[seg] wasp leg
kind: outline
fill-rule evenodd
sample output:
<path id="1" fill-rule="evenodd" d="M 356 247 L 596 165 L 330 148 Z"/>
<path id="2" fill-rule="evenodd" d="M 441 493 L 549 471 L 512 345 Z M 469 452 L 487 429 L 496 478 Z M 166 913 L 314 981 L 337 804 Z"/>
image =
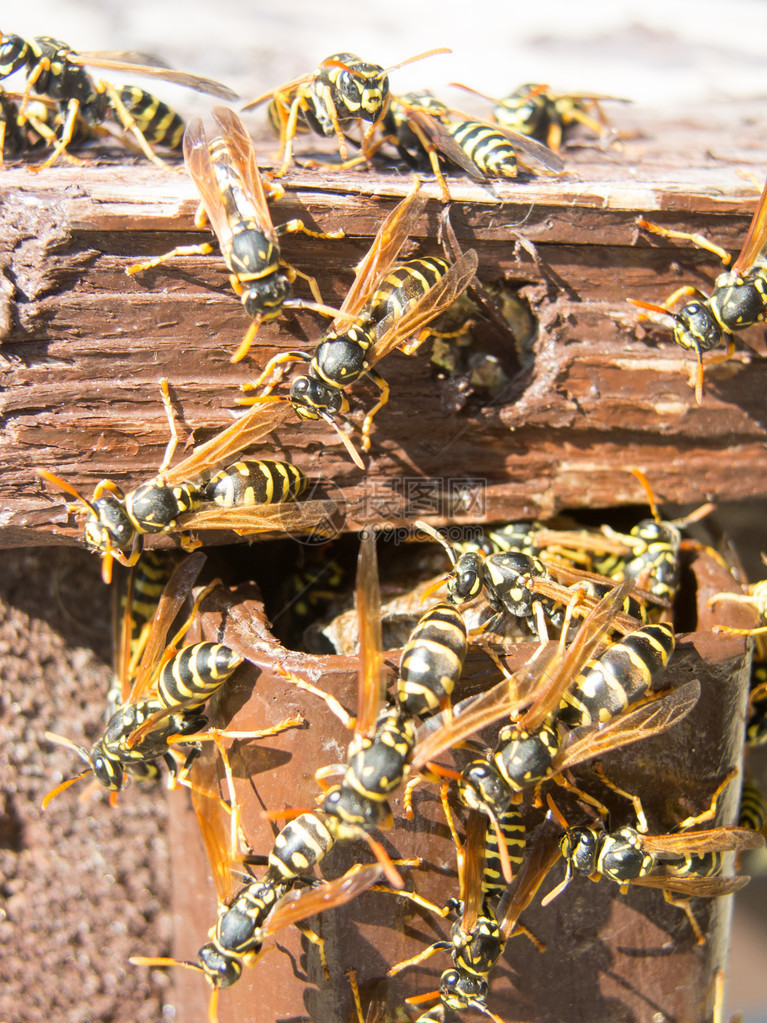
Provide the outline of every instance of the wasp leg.
<path id="1" fill-rule="evenodd" d="M 648 825 L 640 797 L 621 788 L 609 778 L 607 776 L 601 764 L 597 763 L 593 765 L 595 772 L 603 783 L 609 788 L 617 794 L 622 796 L 631 802 L 633 806 L 637 821 L 637 830 L 641 833 L 647 833 L 648 829 Z"/>
<path id="2" fill-rule="evenodd" d="M 714 791 L 708 808 L 700 814 L 688 817 L 675 827 L 673 831 L 684 831 L 696 825 L 715 818 L 719 798 L 726 787 L 733 779 L 737 774 L 737 769 L 731 769 Z"/>
<path id="3" fill-rule="evenodd" d="M 696 246 L 706 250 L 717 256 L 726 267 L 730 264 L 730 255 L 721 247 L 710 241 L 701 234 L 684 232 L 662 227 L 651 223 L 640 216 L 635 222 L 641 229 L 668 238 L 691 241 Z"/>
<path id="4" fill-rule="evenodd" d="M 293 141 L 296 136 L 299 107 L 302 101 L 301 96 L 297 95 L 291 104 L 287 120 L 282 121 L 284 115 L 281 111 L 281 155 L 282 160 L 280 168 L 274 172 L 274 177 L 279 178 L 286 174 L 292 161 L 293 153 Z M 277 93 L 274 98 L 277 103 Z"/>
<path id="5" fill-rule="evenodd" d="M 676 898 L 670 891 L 663 891 L 664 897 L 667 902 L 682 910 L 686 915 L 693 931 L 698 945 L 705 945 L 705 937 L 695 917 L 692 912 L 689 899 L 680 896 Z"/>
<path id="6" fill-rule="evenodd" d="M 107 82 L 101 81 L 97 83 L 97 90 L 106 94 L 110 106 L 125 130 L 133 135 L 143 153 L 152 163 L 161 168 L 167 168 L 168 164 L 155 154 L 137 123 L 124 104 L 118 91 Z"/>
<path id="7" fill-rule="evenodd" d="M 381 394 L 378 402 L 366 415 L 363 421 L 361 433 L 362 433 L 362 449 L 369 452 L 370 446 L 370 432 L 373 418 L 376 414 L 384 405 L 388 403 L 390 390 L 388 383 L 376 372 L 372 370 L 367 370 L 368 374 L 373 381 L 379 388 Z"/>

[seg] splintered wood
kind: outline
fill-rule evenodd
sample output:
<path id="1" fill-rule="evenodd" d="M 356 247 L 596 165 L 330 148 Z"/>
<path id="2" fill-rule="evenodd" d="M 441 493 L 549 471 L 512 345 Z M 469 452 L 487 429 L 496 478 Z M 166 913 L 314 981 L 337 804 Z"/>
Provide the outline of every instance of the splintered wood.
<path id="1" fill-rule="evenodd" d="M 566 150 L 566 174 L 485 185 L 451 177 L 450 223 L 461 248 L 476 247 L 482 284 L 506 286 L 522 316 L 533 313 L 530 343 L 498 326 L 507 307 L 479 307 L 471 349 L 480 360 L 498 359 L 490 390 L 467 371 L 438 365 L 428 341 L 414 356 L 390 355 L 379 368 L 391 386 L 390 402 L 374 419 L 368 470 L 357 470 L 329 426 L 290 419 L 257 454 L 287 458 L 328 483 L 345 508 L 347 529 L 373 520 L 403 525 L 426 515 L 434 524 L 551 516 L 562 508 L 599 507 L 645 501 L 629 467 L 640 466 L 664 501 L 734 500 L 767 494 L 764 417 L 767 370 L 763 327 L 744 332 L 734 359 L 706 370 L 703 404 L 698 407 L 689 380 L 696 360 L 673 343 L 669 325 L 641 322 L 628 297 L 659 303 L 683 283 L 709 291 L 721 266 L 710 252 L 638 230 L 637 215 L 678 230 L 701 232 L 735 254 L 741 246 L 760 188 L 740 172 L 764 175 L 767 153 L 759 121 L 725 106 L 675 122 L 648 123 L 635 112 L 637 136 L 601 150 L 587 147 Z M 177 246 L 211 239 L 193 227 L 198 196 L 183 169 L 99 164 L 35 172 L 25 164 L 0 171 L 0 336 L 4 386 L 0 490 L 0 544 L 70 543 L 80 532 L 66 514 L 63 496 L 46 491 L 34 468 L 47 468 L 88 496 L 104 476 L 129 489 L 156 472 L 169 434 L 158 382 L 167 377 L 183 441 L 199 443 L 227 424 L 238 410 L 239 389 L 279 350 L 312 349 L 324 325 L 314 314 L 291 312 L 262 328 L 246 362 L 229 364 L 249 322 L 218 255 L 180 257 L 144 273 L 125 276 L 127 266 Z M 410 188 L 411 176 L 385 167 L 381 170 L 295 169 L 285 180 L 287 196 L 271 207 L 277 224 L 299 215 L 313 230 L 345 230 L 340 241 L 288 236 L 283 245 L 284 258 L 317 278 L 325 303 L 339 305 L 381 220 Z M 429 203 L 405 252 L 440 254 L 441 200 L 431 177 L 423 178 Z M 378 393 L 364 380 L 351 388 L 353 439 Z M 268 168 L 274 147 L 264 142 L 258 154 Z"/>

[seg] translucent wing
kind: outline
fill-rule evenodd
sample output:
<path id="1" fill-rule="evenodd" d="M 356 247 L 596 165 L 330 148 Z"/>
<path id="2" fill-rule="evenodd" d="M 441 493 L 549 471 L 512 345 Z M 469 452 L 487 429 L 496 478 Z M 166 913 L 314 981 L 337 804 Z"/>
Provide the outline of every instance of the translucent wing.
<path id="1" fill-rule="evenodd" d="M 209 145 L 202 122 L 198 117 L 187 122 L 183 137 L 183 147 L 185 166 L 197 189 L 212 229 L 215 234 L 222 252 L 229 251 L 232 238 L 232 231 L 228 214 L 219 188 L 210 154 Z"/>
<path id="2" fill-rule="evenodd" d="M 278 902 L 268 918 L 265 926 L 262 931 L 264 937 L 275 933 L 283 927 L 302 921 L 308 917 L 346 903 L 368 889 L 379 880 L 383 872 L 378 864 L 362 866 L 356 864 L 339 879 L 313 887 L 289 892 Z"/>
<path id="3" fill-rule="evenodd" d="M 272 239 L 276 237 L 267 203 L 260 171 L 257 162 L 253 142 L 240 117 L 232 109 L 217 105 L 212 111 L 214 119 L 226 144 L 234 165 L 242 180 L 245 191 L 253 203 L 255 211 L 255 219 L 260 229 Z"/>
<path id="4" fill-rule="evenodd" d="M 641 842 L 643 849 L 660 856 L 665 854 L 673 856 L 696 855 L 712 852 L 761 848 L 765 846 L 765 839 L 761 834 L 745 828 L 723 826 L 718 828 L 696 831 L 687 831 L 658 835 L 641 835 Z"/>
<path id="5" fill-rule="evenodd" d="M 171 484 L 192 481 L 229 463 L 247 447 L 261 442 L 267 435 L 286 421 L 292 411 L 289 403 L 275 397 L 269 396 L 257 400 L 254 404 L 227 427 L 208 441 L 196 447 L 190 455 L 163 474 L 163 479 Z"/>
<path id="6" fill-rule="evenodd" d="M 356 735 L 371 737 L 374 731 L 377 715 L 385 697 L 385 678 L 383 670 L 381 604 L 375 536 L 367 530 L 362 535 L 357 572 L 356 595 L 359 637 L 360 643 Z"/>
<path id="7" fill-rule="evenodd" d="M 161 664 L 167 641 L 167 634 L 188 596 L 207 558 L 202 552 L 198 551 L 181 561 L 174 570 L 161 595 L 158 606 L 151 624 L 147 640 L 128 702 L 135 703 L 147 695 L 156 681 L 158 670 Z"/>
<path id="8" fill-rule="evenodd" d="M 507 939 L 512 934 L 522 912 L 529 906 L 547 875 L 561 855 L 559 842 L 562 832 L 550 821 L 546 821 L 537 834 L 535 841 L 529 850 L 517 875 L 514 887 L 506 892 L 498 906 L 501 934 Z"/>
<path id="9" fill-rule="evenodd" d="M 406 241 L 426 202 L 426 197 L 418 194 L 421 182 L 416 178 L 413 188 L 391 212 L 381 225 L 375 238 L 363 260 L 357 266 L 355 279 L 341 306 L 342 317 L 335 319 L 334 325 L 357 315 L 371 296 L 379 280 L 391 267 Z"/>
<path id="10" fill-rule="evenodd" d="M 460 890 L 463 903 L 462 928 L 466 933 L 472 932 L 482 909 L 483 895 L 482 889 L 485 855 L 485 844 L 488 820 L 484 814 L 472 811 L 467 818 L 465 843 L 460 856 Z"/>
<path id="11" fill-rule="evenodd" d="M 592 727 L 569 745 L 555 757 L 552 767 L 552 774 L 559 773 L 588 759 L 601 756 L 612 750 L 663 732 L 686 716 L 698 700 L 700 693 L 700 682 L 693 680 L 663 696 L 652 700 L 633 711 L 619 715 L 602 727 Z"/>
<path id="12" fill-rule="evenodd" d="M 434 286 L 403 315 L 391 314 L 378 324 L 376 330 L 377 338 L 370 350 L 368 361 L 372 367 L 401 343 L 418 334 L 420 330 L 451 305 L 463 292 L 476 274 L 478 261 L 476 251 L 471 248 L 453 264 Z"/>
<path id="13" fill-rule="evenodd" d="M 732 268 L 733 274 L 746 274 L 753 266 L 757 258 L 763 251 L 767 242 L 767 181 L 762 192 L 751 222 L 742 248 Z"/>
<path id="14" fill-rule="evenodd" d="M 691 897 L 715 897 L 727 895 L 738 890 L 746 885 L 751 877 L 743 875 L 721 877 L 673 876 L 658 874 L 651 874 L 634 879 L 629 883 L 633 886 L 638 885 L 646 887 L 657 888 Z"/>
<path id="15" fill-rule="evenodd" d="M 315 535 L 333 537 L 339 533 L 342 519 L 335 501 L 329 500 L 311 500 L 286 503 L 227 507 L 209 503 L 199 509 L 184 516 L 178 521 L 181 530 L 224 529 L 233 530 L 242 535 L 265 532 L 278 532 L 296 534 L 311 533 Z"/>
<path id="16" fill-rule="evenodd" d="M 217 758 L 215 754 L 203 753 L 195 759 L 189 774 L 193 805 L 213 875 L 220 907 L 229 903 L 234 892 L 233 864 L 231 856 L 230 842 L 231 818 L 219 793 Z"/>
<path id="17" fill-rule="evenodd" d="M 546 676 L 558 653 L 558 644 L 550 643 L 538 650 L 522 668 L 487 691 L 457 704 L 448 715 L 437 715 L 419 729 L 417 742 L 412 759 L 412 767 L 417 770 L 423 768 L 428 762 L 474 733 L 517 711 L 529 702 L 537 687 Z"/>
<path id="18" fill-rule="evenodd" d="M 139 61 L 147 56 L 130 51 L 121 52 L 90 52 L 68 53 L 68 60 L 79 66 L 97 67 L 109 70 L 128 71 L 132 74 L 159 79 L 223 99 L 233 101 L 239 98 L 238 94 L 228 87 L 212 79 L 171 69 L 160 65 L 142 63 Z"/>

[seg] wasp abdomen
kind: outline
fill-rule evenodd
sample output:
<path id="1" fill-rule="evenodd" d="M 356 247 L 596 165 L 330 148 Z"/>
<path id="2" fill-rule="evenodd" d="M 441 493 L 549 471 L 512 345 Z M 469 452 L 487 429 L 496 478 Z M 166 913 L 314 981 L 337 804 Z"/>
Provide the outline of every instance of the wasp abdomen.
<path id="1" fill-rule="evenodd" d="M 203 499 L 225 507 L 280 503 L 293 500 L 302 494 L 308 486 L 308 479 L 299 468 L 288 462 L 265 460 L 237 461 L 220 471 L 201 489 Z"/>
<path id="2" fill-rule="evenodd" d="M 222 644 L 204 642 L 183 648 L 163 668 L 157 686 L 159 699 L 164 707 L 172 708 L 180 704 L 205 703 L 229 677 L 242 662 L 243 658 L 228 647 Z"/>
<path id="3" fill-rule="evenodd" d="M 561 702 L 557 714 L 559 720 L 571 727 L 608 721 L 628 706 L 644 697 L 651 689 L 654 676 L 666 666 L 675 648 L 675 639 L 672 625 L 663 623 L 648 626 L 629 634 L 620 642 L 612 644 L 602 655 L 591 660 L 579 674 Z"/>
<path id="4" fill-rule="evenodd" d="M 462 615 L 452 604 L 442 601 L 429 610 L 419 621 L 411 634 L 402 656 L 397 694 L 399 705 L 403 712 L 410 716 L 420 716 L 437 711 L 450 697 L 461 674 L 467 650 L 467 630 Z"/>

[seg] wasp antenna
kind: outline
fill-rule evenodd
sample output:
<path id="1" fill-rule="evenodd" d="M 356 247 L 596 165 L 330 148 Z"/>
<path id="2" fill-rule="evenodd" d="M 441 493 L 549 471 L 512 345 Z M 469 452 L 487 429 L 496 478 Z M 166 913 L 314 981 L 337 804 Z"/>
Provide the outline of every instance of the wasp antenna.
<path id="1" fill-rule="evenodd" d="M 330 424 L 340 437 L 350 456 L 357 467 L 364 470 L 365 466 L 360 455 L 354 446 L 352 441 L 335 421 L 332 416 L 328 413 L 321 412 L 321 417 Z"/>
<path id="2" fill-rule="evenodd" d="M 414 524 L 420 531 L 424 532 L 442 545 L 448 555 L 452 565 L 455 566 L 457 561 L 454 550 L 445 538 L 433 527 L 429 524 L 421 520 L 416 520 Z"/>
<path id="3" fill-rule="evenodd" d="M 363 832 L 361 836 L 368 844 L 385 874 L 387 879 L 391 885 L 399 890 L 404 889 L 404 882 L 402 878 L 388 854 L 382 845 L 368 834 Z"/>
<path id="4" fill-rule="evenodd" d="M 553 800 L 549 792 L 546 797 L 551 814 L 564 830 L 569 829 L 569 824 Z"/>
<path id="5" fill-rule="evenodd" d="M 85 505 L 88 509 L 95 513 L 94 505 L 70 484 L 54 474 L 44 469 L 37 469 L 38 476 L 47 482 L 69 494 Z"/>
<path id="6" fill-rule="evenodd" d="M 252 321 L 235 353 L 230 358 L 230 363 L 236 363 L 240 361 L 247 355 L 260 327 L 263 317 L 258 314 Z"/>
<path id="7" fill-rule="evenodd" d="M 62 792 L 92 772 L 90 768 L 77 775 L 64 781 L 48 792 L 44 797 L 41 804 L 42 809 L 45 810 L 51 801 Z"/>
<path id="8" fill-rule="evenodd" d="M 200 965 L 187 961 L 182 961 L 169 957 L 157 957 L 133 956 L 128 960 L 132 965 L 145 966 L 177 966 L 182 967 L 200 972 L 205 972 Z"/>
<path id="9" fill-rule="evenodd" d="M 445 54 L 449 54 L 453 52 L 451 48 L 447 47 L 439 47 L 421 53 L 389 67 L 383 70 L 377 77 L 382 77 L 392 71 L 400 68 L 412 63 L 429 57 L 434 55 Z"/>
<path id="10" fill-rule="evenodd" d="M 541 906 L 545 907 L 557 898 L 565 889 L 569 885 L 572 875 L 570 863 L 568 862 L 564 879 L 541 900 Z"/>
<path id="11" fill-rule="evenodd" d="M 645 491 L 652 516 L 656 523 L 660 523 L 661 519 L 657 509 L 652 489 L 646 476 L 639 468 L 633 468 L 629 471 L 635 476 L 642 486 Z"/>

